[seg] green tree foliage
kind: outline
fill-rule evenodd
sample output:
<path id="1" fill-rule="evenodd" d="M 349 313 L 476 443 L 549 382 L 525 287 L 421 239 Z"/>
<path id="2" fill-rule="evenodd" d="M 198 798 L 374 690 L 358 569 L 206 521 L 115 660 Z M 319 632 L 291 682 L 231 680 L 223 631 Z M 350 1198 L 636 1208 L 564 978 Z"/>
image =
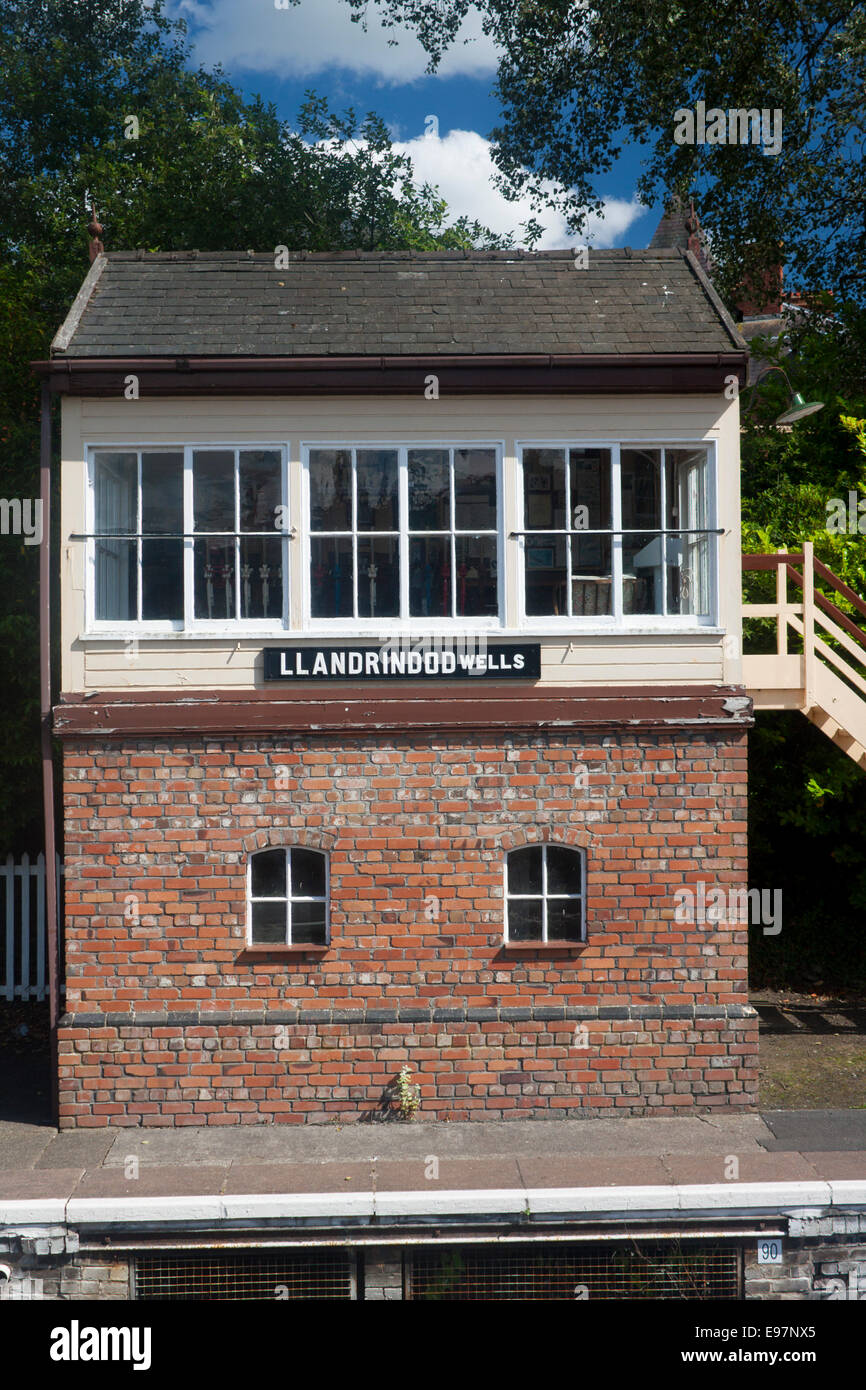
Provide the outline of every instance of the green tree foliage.
<path id="1" fill-rule="evenodd" d="M 749 856 L 751 882 L 783 889 L 783 930 L 779 937 L 765 938 L 757 927 L 751 934 L 750 966 L 753 983 L 816 989 L 866 989 L 866 941 L 861 930 L 866 901 L 866 773 L 797 712 L 760 714 L 750 738 Z M 771 423 L 788 402 L 783 376 L 770 372 L 743 400 L 743 549 L 751 552 L 796 551 L 811 540 L 817 557 L 856 592 L 866 597 L 866 533 L 828 530 L 828 505 L 835 497 L 848 504 L 849 491 L 866 500 L 866 393 L 862 361 L 851 347 L 862 329 L 844 312 L 832 319 L 803 322 L 792 334 L 797 352 L 781 359 L 777 345 L 755 343 L 757 355 L 783 362 L 794 386 L 826 403 L 823 410 L 782 431 Z M 775 650 L 775 627 L 767 620 L 746 621 L 746 651 Z M 775 575 L 749 575 L 748 597 L 755 602 L 775 600 Z M 829 588 L 827 595 L 860 625 L 865 621 L 853 606 Z"/>
<path id="2" fill-rule="evenodd" d="M 703 223 L 714 229 L 713 249 L 719 265 L 721 285 L 728 290 L 775 262 L 780 242 L 792 282 L 861 297 L 866 283 L 866 240 L 862 212 L 866 190 L 866 102 L 866 6 L 847 0 L 719 0 L 709 5 L 682 0 L 425 0 L 373 0 L 381 20 L 413 28 L 436 68 L 470 9 L 480 12 L 483 28 L 495 41 L 500 53 L 496 90 L 503 114 L 494 134 L 496 162 L 512 192 L 534 191 L 544 206 L 543 179 L 559 185 L 559 204 L 579 233 L 588 214 L 601 208 L 600 185 L 624 147 L 639 145 L 644 159 L 637 194 L 650 204 L 669 191 L 693 195 Z M 782 152 L 764 155 L 756 144 L 681 145 L 674 142 L 675 112 L 695 108 L 699 100 L 708 108 L 782 111 Z M 362 22 L 372 0 L 345 0 Z"/>
<path id="3" fill-rule="evenodd" d="M 393 150 L 384 123 L 372 115 L 332 114 L 325 101 L 310 93 L 293 129 L 263 100 L 244 100 L 220 71 L 191 70 L 184 25 L 166 17 L 164 0 L 100 0 L 0 0 L 0 383 L 0 491 L 6 499 L 38 496 L 39 387 L 28 363 L 43 358 L 87 271 L 87 208 L 96 206 L 108 249 L 144 248 L 149 251 L 255 249 L 451 249 L 508 244 L 466 218 L 448 223 L 445 203 L 429 185 L 416 186 L 410 160 Z M 37 592 L 38 548 L 10 535 L 0 537 L 0 647 L 6 660 L 0 752 L 0 850 L 34 849 L 40 842 Z"/>

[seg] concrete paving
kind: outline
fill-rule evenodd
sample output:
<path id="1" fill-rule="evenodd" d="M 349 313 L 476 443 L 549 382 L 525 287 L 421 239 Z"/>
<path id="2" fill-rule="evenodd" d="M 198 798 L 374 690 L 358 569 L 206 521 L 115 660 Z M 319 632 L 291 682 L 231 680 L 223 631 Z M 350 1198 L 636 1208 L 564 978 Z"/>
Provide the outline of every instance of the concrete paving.
<path id="1" fill-rule="evenodd" d="M 765 1111 L 763 1117 L 774 1138 L 764 1146 L 771 1151 L 794 1148 L 815 1150 L 826 1149 L 836 1151 L 866 1151 L 866 1107 L 857 1109 L 778 1111 Z"/>
<path id="2" fill-rule="evenodd" d="M 234 1128 L 110 1129 L 59 1132 L 47 1125 L 0 1121 L 0 1200 L 192 1196 L 291 1193 L 405 1192 L 557 1188 L 648 1187 L 699 1184 L 866 1180 L 866 1111 L 776 1112 L 766 1114 L 606 1120 L 279 1126 L 239 1126 Z"/>
<path id="3" fill-rule="evenodd" d="M 256 1126 L 239 1126 L 230 1128 L 130 1129 L 116 1131 L 114 1141 L 101 1161 L 106 1166 L 122 1165 L 130 1154 L 150 1163 L 211 1163 L 248 1161 L 258 1163 L 345 1161 L 371 1162 L 374 1158 L 409 1159 L 433 1154 L 441 1160 L 447 1157 L 489 1160 L 500 1157 L 636 1156 L 663 1153 L 736 1153 L 765 1151 L 774 1136 L 758 1115 L 744 1116 L 606 1120 L 440 1123 L 401 1123 Z M 52 1144 L 50 1162 L 66 1167 L 66 1131 Z M 0 1135 L 0 1168 L 3 1163 Z"/>

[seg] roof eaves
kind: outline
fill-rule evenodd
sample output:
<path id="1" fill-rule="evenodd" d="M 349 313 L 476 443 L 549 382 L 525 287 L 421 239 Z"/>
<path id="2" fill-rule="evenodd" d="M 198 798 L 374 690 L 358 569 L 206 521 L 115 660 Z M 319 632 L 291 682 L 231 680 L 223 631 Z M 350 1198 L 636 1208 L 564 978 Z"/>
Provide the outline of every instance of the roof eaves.
<path id="1" fill-rule="evenodd" d="M 66 318 L 52 341 L 49 350 L 50 356 L 65 352 L 69 345 L 77 329 L 82 316 L 107 264 L 106 253 L 100 253 L 94 260 Z"/>

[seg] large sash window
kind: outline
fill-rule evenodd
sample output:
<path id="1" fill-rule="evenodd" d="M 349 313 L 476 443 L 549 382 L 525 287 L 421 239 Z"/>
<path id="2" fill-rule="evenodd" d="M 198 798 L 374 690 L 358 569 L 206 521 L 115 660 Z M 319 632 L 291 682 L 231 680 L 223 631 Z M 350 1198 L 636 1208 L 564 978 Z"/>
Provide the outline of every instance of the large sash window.
<path id="1" fill-rule="evenodd" d="M 138 623 L 159 629 L 260 622 L 282 625 L 286 618 L 287 539 L 284 526 L 284 454 L 281 448 L 189 448 L 94 451 L 92 458 L 93 527 L 89 539 L 93 581 L 93 617 L 97 623 Z"/>
<path id="2" fill-rule="evenodd" d="M 432 446 L 416 447 L 310 447 L 307 458 L 309 533 L 309 617 L 313 626 L 320 620 L 337 620 L 347 624 L 360 619 L 428 620 L 474 622 L 488 626 L 500 619 L 499 550 L 500 505 L 497 449 L 490 446 Z"/>
<path id="3" fill-rule="evenodd" d="M 579 447 L 538 445 L 523 449 L 523 595 L 526 620 L 607 618 L 628 620 L 688 618 L 706 624 L 713 621 L 713 583 L 717 532 L 714 528 L 710 454 L 706 446 L 661 446 Z"/>

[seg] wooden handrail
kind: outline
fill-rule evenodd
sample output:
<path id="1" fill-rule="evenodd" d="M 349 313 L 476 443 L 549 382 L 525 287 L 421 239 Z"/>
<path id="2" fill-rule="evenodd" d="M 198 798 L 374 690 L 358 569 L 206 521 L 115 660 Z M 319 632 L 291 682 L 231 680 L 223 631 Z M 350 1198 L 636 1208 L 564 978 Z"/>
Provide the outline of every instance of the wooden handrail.
<path id="1" fill-rule="evenodd" d="M 814 593 L 814 602 L 840 626 L 866 648 L 866 634 L 849 618 L 841 610 L 838 606 L 817 590 Z M 787 569 L 787 574 L 796 585 L 802 589 L 804 582 L 802 574 L 789 565 Z M 827 569 L 816 559 L 814 563 L 815 568 Z M 866 603 L 863 607 L 866 613 Z"/>
<path id="2" fill-rule="evenodd" d="M 802 590 L 804 587 L 804 581 L 803 574 L 796 570 L 793 566 L 789 564 L 786 567 L 788 577 Z"/>
<path id="3" fill-rule="evenodd" d="M 814 564 L 815 568 L 819 575 L 847 600 L 855 606 L 862 615 L 866 616 L 866 602 L 841 580 L 825 565 L 815 557 Z"/>
<path id="4" fill-rule="evenodd" d="M 772 570 L 782 563 L 787 562 L 803 563 L 804 557 L 803 552 L 783 552 L 779 553 L 757 554 L 742 554 L 742 569 L 747 570 Z"/>
<path id="5" fill-rule="evenodd" d="M 866 634 L 834 604 L 823 595 L 816 591 L 814 597 L 816 605 L 831 617 L 835 623 L 850 635 L 862 646 L 866 649 Z"/>
<path id="6" fill-rule="evenodd" d="M 782 552 L 778 553 L 756 555 L 742 554 L 743 570 L 773 570 L 784 563 L 787 575 L 797 587 L 804 590 L 804 573 L 794 568 L 794 564 L 805 562 L 804 552 Z M 813 602 L 860 645 L 866 649 L 866 633 L 829 598 L 815 589 Z M 840 579 L 821 561 L 813 556 L 813 568 L 820 578 L 826 582 L 866 617 L 866 601 Z"/>

